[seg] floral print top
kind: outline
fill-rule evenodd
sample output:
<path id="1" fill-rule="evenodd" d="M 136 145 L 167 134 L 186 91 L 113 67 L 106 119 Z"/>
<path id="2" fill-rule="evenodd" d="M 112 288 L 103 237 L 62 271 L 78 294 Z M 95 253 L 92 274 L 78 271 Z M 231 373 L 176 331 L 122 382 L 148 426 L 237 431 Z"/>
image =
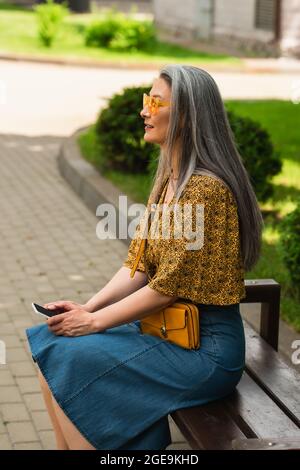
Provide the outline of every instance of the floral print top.
<path id="1" fill-rule="evenodd" d="M 173 231 L 168 238 L 162 236 L 162 207 L 170 206 L 172 202 L 162 206 L 167 187 L 168 177 L 165 182 L 156 207 L 155 216 L 151 223 L 144 253 L 139 262 L 137 269 L 148 274 L 148 287 L 170 296 L 175 296 L 182 300 L 189 300 L 196 304 L 227 305 L 237 303 L 246 296 L 244 282 L 244 270 L 241 255 L 238 213 L 236 202 L 230 189 L 218 179 L 210 176 L 193 174 L 190 178 L 178 201 L 179 206 L 183 210 L 183 204 L 188 204 L 192 207 L 192 211 L 187 218 L 189 228 L 195 230 L 201 220 L 197 216 L 196 206 L 203 207 L 202 218 L 204 222 L 202 230 L 202 247 L 195 249 L 189 249 L 187 243 L 191 238 L 183 236 L 177 239 L 174 235 L 174 220 L 175 214 L 171 210 L 170 220 Z M 137 227 L 135 235 L 130 244 L 127 257 L 122 266 L 132 269 L 137 253 L 141 239 L 141 220 Z M 152 234 L 153 225 L 160 228 L 155 237 Z"/>

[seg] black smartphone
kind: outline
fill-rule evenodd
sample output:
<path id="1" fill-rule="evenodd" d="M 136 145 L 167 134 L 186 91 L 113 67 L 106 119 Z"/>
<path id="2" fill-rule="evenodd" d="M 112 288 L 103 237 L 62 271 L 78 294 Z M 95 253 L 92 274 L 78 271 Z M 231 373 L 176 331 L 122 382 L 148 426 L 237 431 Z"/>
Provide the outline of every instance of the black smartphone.
<path id="1" fill-rule="evenodd" d="M 37 313 L 47 317 L 52 317 L 58 314 L 62 313 L 61 309 L 57 309 L 51 310 L 47 309 L 40 305 L 35 303 L 32 303 L 32 307 L 36 314 Z"/>

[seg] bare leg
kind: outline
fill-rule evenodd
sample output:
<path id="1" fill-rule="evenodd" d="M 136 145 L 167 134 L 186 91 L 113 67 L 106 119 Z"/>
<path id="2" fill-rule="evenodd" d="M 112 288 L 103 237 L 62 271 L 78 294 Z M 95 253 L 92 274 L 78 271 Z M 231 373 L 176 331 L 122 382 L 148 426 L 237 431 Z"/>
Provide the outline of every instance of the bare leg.
<path id="1" fill-rule="evenodd" d="M 54 408 L 53 403 L 52 394 L 44 377 L 39 369 L 38 375 L 46 407 L 52 423 L 57 445 L 57 450 L 69 450 L 69 448 L 58 421 Z"/>
<path id="2" fill-rule="evenodd" d="M 56 415 L 60 426 L 67 442 L 68 446 L 70 450 L 96 450 L 86 439 L 79 431 L 71 421 L 65 414 L 58 404 L 52 395 L 53 404 Z"/>

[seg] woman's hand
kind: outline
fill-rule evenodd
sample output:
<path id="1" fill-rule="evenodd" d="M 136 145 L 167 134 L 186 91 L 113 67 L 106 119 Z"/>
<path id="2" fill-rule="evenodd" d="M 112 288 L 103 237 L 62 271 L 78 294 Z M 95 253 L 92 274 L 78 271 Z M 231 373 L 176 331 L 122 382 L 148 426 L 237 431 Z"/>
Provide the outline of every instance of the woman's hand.
<path id="1" fill-rule="evenodd" d="M 95 315 L 87 311 L 83 308 L 78 306 L 73 307 L 75 308 L 69 310 L 64 313 L 58 314 L 54 316 L 47 319 L 47 323 L 50 331 L 56 335 L 69 336 L 80 336 L 95 333 L 100 330 L 96 330 L 95 321 Z"/>
<path id="2" fill-rule="evenodd" d="M 43 307 L 50 310 L 57 310 L 61 312 L 62 313 L 67 312 L 74 309 L 78 309 L 77 308 L 86 310 L 88 312 L 93 313 L 88 309 L 86 304 L 81 304 L 68 300 L 64 300 L 60 301 L 56 301 L 48 303 L 43 304 Z"/>

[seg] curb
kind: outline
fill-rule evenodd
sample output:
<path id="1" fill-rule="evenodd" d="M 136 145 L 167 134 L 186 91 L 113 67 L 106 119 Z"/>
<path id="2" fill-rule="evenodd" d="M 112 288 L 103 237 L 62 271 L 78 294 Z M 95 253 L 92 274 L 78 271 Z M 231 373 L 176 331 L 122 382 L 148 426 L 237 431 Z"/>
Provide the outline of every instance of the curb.
<path id="1" fill-rule="evenodd" d="M 128 214 L 122 213 L 119 209 L 119 196 L 122 194 L 119 189 L 101 175 L 90 163 L 83 159 L 77 141 L 78 136 L 90 126 L 86 126 L 78 130 L 62 143 L 57 159 L 60 172 L 74 190 L 92 212 L 96 215 L 96 209 L 99 204 L 108 203 L 113 204 L 116 210 L 117 228 L 117 234 L 119 230 L 119 221 L 122 216 L 128 225 Z M 291 346 L 294 340 L 300 340 L 300 333 L 297 333 L 294 329 L 280 318 L 279 339 L 279 352 L 283 355 L 289 366 L 299 371 L 300 365 L 293 364 L 291 361 L 291 356 L 294 351 Z M 241 310 L 242 316 L 259 334 L 260 324 L 260 304 L 241 304 Z M 131 240 L 128 236 L 126 239 L 118 238 L 129 247 Z M 135 202 L 128 198 L 128 206 Z"/>
<path id="2" fill-rule="evenodd" d="M 89 68 L 100 68 L 117 69 L 155 71 L 165 66 L 168 62 L 129 62 L 125 60 L 115 61 L 95 60 L 87 58 L 85 59 L 66 58 L 39 56 L 35 56 L 23 54 L 11 54 L 2 52 L 0 55 L 0 60 L 14 61 L 43 64 Z M 243 65 L 232 66 L 224 64 L 216 64 L 208 62 L 193 62 L 194 66 L 204 67 L 211 71 L 227 73 L 251 73 L 251 70 L 247 70 L 247 67 Z M 174 62 L 178 62 L 175 59 Z"/>
<path id="3" fill-rule="evenodd" d="M 93 213 L 96 216 L 97 207 L 101 204 L 111 204 L 115 207 L 116 213 L 116 221 L 117 235 L 119 232 L 120 221 L 126 222 L 127 227 L 130 220 L 127 213 L 123 212 L 119 207 L 119 195 L 127 196 L 127 203 L 128 207 L 135 203 L 127 195 L 123 193 L 108 180 L 101 175 L 89 162 L 82 158 L 79 146 L 77 143 L 78 136 L 88 128 L 88 126 L 79 129 L 62 143 L 57 159 L 58 167 L 61 174 L 85 204 Z M 126 239 L 118 238 L 129 247 L 131 240 L 129 236 Z"/>
<path id="4" fill-rule="evenodd" d="M 149 62 L 143 63 L 132 63 L 120 60 L 119 62 L 113 61 L 99 61 L 91 59 L 79 59 L 65 58 L 53 57 L 53 58 L 42 56 L 34 56 L 23 54 L 12 54 L 0 53 L 0 60 L 12 61 L 17 62 L 23 62 L 43 64 L 66 66 L 70 66 L 88 68 L 98 68 L 121 69 L 144 70 L 156 70 L 160 67 L 166 64 L 161 63 L 157 63 L 157 64 Z"/>
<path id="5" fill-rule="evenodd" d="M 86 58 L 79 59 L 73 58 L 67 58 L 39 56 L 34 56 L 25 54 L 9 53 L 0 52 L 0 60 L 19 62 L 23 62 L 54 65 L 79 67 L 88 68 L 95 68 L 116 69 L 156 71 L 165 66 L 169 62 L 127 62 L 126 60 L 114 61 L 97 60 Z M 294 66 L 284 65 L 281 63 L 277 64 L 268 62 L 268 60 L 261 62 L 258 60 L 242 59 L 242 65 L 233 65 L 220 63 L 216 64 L 204 61 L 192 62 L 193 65 L 203 68 L 210 72 L 257 74 L 300 74 L 300 63 Z M 174 62 L 180 63 L 180 61 L 174 60 Z"/>

